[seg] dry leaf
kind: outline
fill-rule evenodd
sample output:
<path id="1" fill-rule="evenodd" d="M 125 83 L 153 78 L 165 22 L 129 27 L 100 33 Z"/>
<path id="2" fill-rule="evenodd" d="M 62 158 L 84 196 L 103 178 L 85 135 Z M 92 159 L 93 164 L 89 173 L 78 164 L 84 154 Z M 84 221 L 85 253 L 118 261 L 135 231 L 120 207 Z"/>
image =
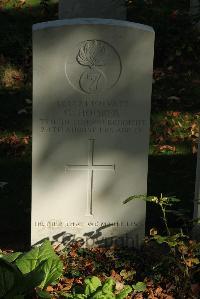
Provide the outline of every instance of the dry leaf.
<path id="1" fill-rule="evenodd" d="M 53 292 L 54 290 L 52 286 L 48 286 L 46 289 L 47 292 Z"/>
<path id="2" fill-rule="evenodd" d="M 158 232 L 156 228 L 151 228 L 150 231 L 150 236 L 154 236 L 158 234 Z"/>

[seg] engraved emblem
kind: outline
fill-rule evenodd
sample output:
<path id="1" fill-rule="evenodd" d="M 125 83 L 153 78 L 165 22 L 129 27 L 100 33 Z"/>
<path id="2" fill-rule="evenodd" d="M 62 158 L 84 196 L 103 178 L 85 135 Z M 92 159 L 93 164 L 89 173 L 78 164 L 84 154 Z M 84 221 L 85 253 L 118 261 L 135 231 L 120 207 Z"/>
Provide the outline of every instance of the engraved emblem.
<path id="1" fill-rule="evenodd" d="M 103 41 L 99 40 L 86 40 L 88 41 L 81 42 L 72 53 L 69 54 L 66 65 L 66 75 L 70 84 L 76 89 L 82 92 L 89 94 L 97 94 L 101 93 L 106 90 L 112 88 L 116 84 L 119 79 L 121 72 L 121 63 L 119 55 L 113 47 L 107 43 Z"/>

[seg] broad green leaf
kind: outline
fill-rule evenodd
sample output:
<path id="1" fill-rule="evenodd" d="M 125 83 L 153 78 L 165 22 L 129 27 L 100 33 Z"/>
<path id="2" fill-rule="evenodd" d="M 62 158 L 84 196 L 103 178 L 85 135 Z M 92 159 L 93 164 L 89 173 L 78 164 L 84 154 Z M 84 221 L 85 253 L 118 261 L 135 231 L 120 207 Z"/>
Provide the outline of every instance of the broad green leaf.
<path id="1" fill-rule="evenodd" d="M 37 291 L 36 289 L 37 296 L 40 298 L 49 299 L 53 297 L 47 292 L 40 289 L 38 289 Z"/>
<path id="2" fill-rule="evenodd" d="M 126 285 L 122 291 L 118 294 L 116 295 L 116 299 L 124 299 L 128 297 L 126 296 L 130 295 L 128 294 L 132 292 L 132 287 L 128 285 Z"/>
<path id="3" fill-rule="evenodd" d="M 136 271 L 134 270 L 128 270 L 130 271 L 123 269 L 120 273 L 121 276 L 126 280 L 132 280 L 134 276 L 136 273 Z"/>
<path id="4" fill-rule="evenodd" d="M 154 238 L 157 242 L 158 244 L 162 244 L 162 243 L 166 242 L 166 237 L 158 235 L 155 235 Z"/>
<path id="5" fill-rule="evenodd" d="M 3 259 L 11 263 L 15 261 L 21 254 L 22 256 L 22 253 L 20 252 L 13 252 L 15 253 L 11 253 L 9 254 L 3 255 Z"/>
<path id="6" fill-rule="evenodd" d="M 84 280 L 84 290 L 85 288 L 84 294 L 87 296 L 89 296 L 96 291 L 99 286 L 101 286 L 101 282 L 99 278 L 95 276 L 91 276 L 93 277 L 89 277 Z"/>
<path id="7" fill-rule="evenodd" d="M 39 267 L 44 273 L 44 278 L 41 284 L 40 285 L 41 288 L 43 288 L 53 282 L 60 278 L 61 274 L 62 276 L 63 268 L 63 264 L 59 257 L 55 255 L 53 258 L 51 257 L 47 260 L 43 262 L 41 266 Z"/>
<path id="8" fill-rule="evenodd" d="M 1 258 L 0 261 L 0 298 L 5 298 L 5 297 L 8 293 L 14 286 L 17 275 L 17 269 L 15 269 L 13 265 L 10 264 L 6 261 Z"/>
<path id="9" fill-rule="evenodd" d="M 46 240 L 40 247 L 35 247 L 30 251 L 21 256 L 16 260 L 16 264 L 20 271 L 24 274 L 26 274 L 32 271 L 43 261 L 56 256 L 52 246 L 51 245 L 50 241 Z"/>
<path id="10" fill-rule="evenodd" d="M 144 292 L 146 289 L 146 283 L 142 282 L 137 282 L 136 284 L 132 286 L 135 292 Z"/>
<path id="11" fill-rule="evenodd" d="M 25 295 L 32 291 L 35 287 L 39 286 L 44 279 L 44 273 L 41 269 L 41 267 L 37 267 L 36 269 L 29 273 L 23 275 L 19 272 L 22 275 L 17 276 L 15 281 L 15 285 L 13 289 L 8 293 L 8 298 L 5 299 L 12 299 L 16 297 L 14 296 L 21 295 Z"/>
<path id="12" fill-rule="evenodd" d="M 104 283 L 102 287 L 102 291 L 105 293 L 112 293 L 115 285 L 116 283 L 114 279 L 110 278 L 108 278 Z"/>

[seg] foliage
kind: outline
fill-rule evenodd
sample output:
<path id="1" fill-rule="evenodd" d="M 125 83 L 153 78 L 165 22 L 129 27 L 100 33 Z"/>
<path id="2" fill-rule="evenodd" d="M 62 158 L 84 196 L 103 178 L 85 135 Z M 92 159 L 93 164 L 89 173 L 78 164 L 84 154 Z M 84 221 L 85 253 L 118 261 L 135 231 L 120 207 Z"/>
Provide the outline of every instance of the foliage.
<path id="1" fill-rule="evenodd" d="M 132 200 L 143 200 L 158 205 L 162 214 L 162 219 L 166 225 L 165 230 L 168 234 L 164 235 L 159 235 L 157 229 L 153 228 L 150 231 L 150 236 L 146 237 L 144 245 L 139 249 L 134 248 L 130 249 L 110 248 L 94 248 L 88 249 L 82 247 L 82 243 L 72 243 L 68 246 L 55 241 L 53 248 L 47 239 L 40 247 L 36 247 L 27 253 L 15 252 L 8 253 L 4 252 L 0 252 L 0 298 L 11 299 L 25 299 L 24 295 L 29 294 L 29 298 L 54 298 L 61 299 L 65 298 L 78 299 L 126 299 L 130 298 L 137 299 L 151 298 L 166 299 L 197 299 L 200 292 L 200 243 L 192 240 L 186 235 L 182 231 L 174 234 L 168 226 L 166 213 L 168 208 L 180 201 L 176 197 L 152 196 L 137 195 L 129 198 L 125 201 L 126 203 Z"/>
<path id="2" fill-rule="evenodd" d="M 0 298 L 9 299 L 23 299 L 25 295 L 26 295 L 33 291 L 34 288 L 38 286 L 43 289 L 48 285 L 56 281 L 62 274 L 62 270 L 63 266 L 62 262 L 59 258 L 55 253 L 49 241 L 45 241 L 40 247 L 36 247 L 31 250 L 27 253 L 21 254 L 23 253 L 18 252 L 7 254 L 5 255 L 1 254 L 0 259 Z"/>
<path id="3" fill-rule="evenodd" d="M 132 288 L 129 286 L 124 286 L 122 290 L 116 294 L 115 293 L 115 287 L 116 283 L 112 278 L 108 278 L 102 285 L 100 280 L 98 277 L 92 276 L 94 277 L 89 277 L 84 280 L 84 292 L 80 294 L 74 293 L 76 294 L 66 294 L 65 297 L 67 298 L 78 299 L 78 298 L 82 299 L 86 298 L 91 299 L 122 299 L 127 298 L 128 294 L 132 292 Z"/>

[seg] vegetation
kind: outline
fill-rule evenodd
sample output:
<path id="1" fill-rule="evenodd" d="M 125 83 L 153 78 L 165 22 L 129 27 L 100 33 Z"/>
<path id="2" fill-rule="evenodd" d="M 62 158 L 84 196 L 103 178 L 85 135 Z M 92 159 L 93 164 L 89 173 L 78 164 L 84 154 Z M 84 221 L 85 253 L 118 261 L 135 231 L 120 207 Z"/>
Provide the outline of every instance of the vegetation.
<path id="1" fill-rule="evenodd" d="M 47 240 L 39 247 L 35 247 L 26 253 L 16 252 L 2 251 L 0 257 L 0 298 L 9 299 L 44 298 L 101 299 L 141 299 L 145 298 L 152 299 L 197 299 L 200 294 L 200 243 L 191 239 L 181 230 L 174 232 L 168 227 L 167 215 L 172 210 L 168 210 L 171 206 L 180 201 L 176 198 L 160 197 L 153 196 L 149 197 L 142 196 L 129 198 L 123 203 L 127 204 L 131 200 L 144 200 L 159 206 L 161 210 L 161 218 L 165 225 L 166 235 L 159 235 L 156 228 L 150 229 L 150 236 L 145 238 L 145 242 L 141 248 L 122 249 L 116 247 L 108 248 L 94 248 L 88 249 L 83 247 L 81 241 L 76 243 L 71 242 L 68 246 L 61 243 L 55 242 L 52 247 L 50 242 Z"/>

